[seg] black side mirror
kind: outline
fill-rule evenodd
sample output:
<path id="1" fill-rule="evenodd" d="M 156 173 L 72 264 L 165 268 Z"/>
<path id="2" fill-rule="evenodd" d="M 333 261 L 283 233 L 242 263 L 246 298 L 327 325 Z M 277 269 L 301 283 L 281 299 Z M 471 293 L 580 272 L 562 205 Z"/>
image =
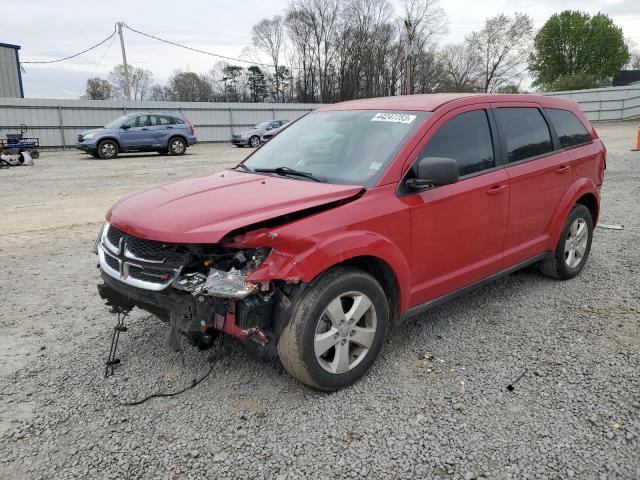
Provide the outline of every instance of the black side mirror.
<path id="1" fill-rule="evenodd" d="M 450 158 L 436 157 L 426 157 L 419 160 L 417 164 L 417 178 L 407 179 L 406 184 L 409 188 L 417 190 L 431 187 L 451 184 L 457 182 L 459 178 L 458 167 L 456 161 Z"/>
<path id="2" fill-rule="evenodd" d="M 127 130 L 131 127 L 127 124 L 124 125 L 123 126 L 122 124 L 121 129 L 126 130 Z"/>

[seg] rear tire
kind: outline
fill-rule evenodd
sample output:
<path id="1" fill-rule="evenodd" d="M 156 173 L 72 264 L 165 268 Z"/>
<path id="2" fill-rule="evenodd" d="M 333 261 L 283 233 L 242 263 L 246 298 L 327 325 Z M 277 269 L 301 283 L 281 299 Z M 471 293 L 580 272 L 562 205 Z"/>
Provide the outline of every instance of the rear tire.
<path id="1" fill-rule="evenodd" d="M 593 222 L 590 211 L 584 205 L 576 204 L 571 210 L 561 234 L 557 245 L 551 257 L 541 262 L 540 269 L 542 273 L 553 278 L 565 280 L 572 278 L 579 274 L 584 267 L 589 255 L 593 236 Z"/>
<path id="2" fill-rule="evenodd" d="M 187 146 L 186 141 L 178 137 L 174 137 L 169 140 L 168 153 L 174 156 L 181 156 L 186 152 Z"/>
<path id="3" fill-rule="evenodd" d="M 249 141 L 249 145 L 254 148 L 257 148 L 260 144 L 260 139 L 257 135 L 253 135 L 255 136 L 250 137 Z"/>
<path id="4" fill-rule="evenodd" d="M 293 312 L 278 341 L 277 348 L 280 359 L 285 369 L 299 381 L 314 388 L 327 391 L 337 390 L 356 382 L 368 371 L 381 350 L 388 327 L 389 309 L 385 293 L 377 281 L 370 275 L 358 269 L 345 267 L 336 267 L 326 272 L 294 302 Z"/>
<path id="5" fill-rule="evenodd" d="M 97 152 L 100 159 L 112 159 L 117 157 L 119 153 L 119 148 L 116 142 L 112 140 L 104 140 L 98 144 Z"/>

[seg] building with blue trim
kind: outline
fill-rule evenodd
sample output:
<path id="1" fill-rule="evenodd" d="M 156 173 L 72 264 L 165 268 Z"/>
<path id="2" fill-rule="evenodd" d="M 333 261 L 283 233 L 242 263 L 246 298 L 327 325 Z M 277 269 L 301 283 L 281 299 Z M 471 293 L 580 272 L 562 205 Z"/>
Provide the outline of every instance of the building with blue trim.
<path id="1" fill-rule="evenodd" d="M 24 92 L 23 88 L 20 64 L 19 55 L 20 46 L 4 43 L 0 43 L 0 97 L 24 98 Z"/>

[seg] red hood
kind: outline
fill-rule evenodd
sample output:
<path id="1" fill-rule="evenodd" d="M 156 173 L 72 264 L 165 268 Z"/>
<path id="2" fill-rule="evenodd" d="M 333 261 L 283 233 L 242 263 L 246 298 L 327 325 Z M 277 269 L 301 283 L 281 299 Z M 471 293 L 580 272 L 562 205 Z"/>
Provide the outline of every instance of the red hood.
<path id="1" fill-rule="evenodd" d="M 212 175 L 190 178 L 124 197 L 111 208 L 106 217 L 110 223 L 129 234 L 148 239 L 174 243 L 215 243 L 235 229 L 305 209 L 348 198 L 362 191 L 361 186 L 339 185 L 252 174 L 227 170 Z"/>

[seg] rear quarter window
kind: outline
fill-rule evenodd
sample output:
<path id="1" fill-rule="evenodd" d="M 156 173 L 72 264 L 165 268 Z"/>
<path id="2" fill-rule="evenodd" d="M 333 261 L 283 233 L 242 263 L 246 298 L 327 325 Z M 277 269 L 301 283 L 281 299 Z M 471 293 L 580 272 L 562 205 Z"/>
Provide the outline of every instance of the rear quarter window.
<path id="1" fill-rule="evenodd" d="M 532 107 L 500 107 L 495 110 L 496 117 L 502 133 L 508 155 L 508 162 L 511 163 L 545 154 L 553 151 L 551 136 L 547 123 L 539 109 Z"/>
<path id="2" fill-rule="evenodd" d="M 571 112 L 566 110 L 546 108 L 545 111 L 556 131 L 562 148 L 567 148 L 592 142 L 592 138 L 580 120 Z"/>

